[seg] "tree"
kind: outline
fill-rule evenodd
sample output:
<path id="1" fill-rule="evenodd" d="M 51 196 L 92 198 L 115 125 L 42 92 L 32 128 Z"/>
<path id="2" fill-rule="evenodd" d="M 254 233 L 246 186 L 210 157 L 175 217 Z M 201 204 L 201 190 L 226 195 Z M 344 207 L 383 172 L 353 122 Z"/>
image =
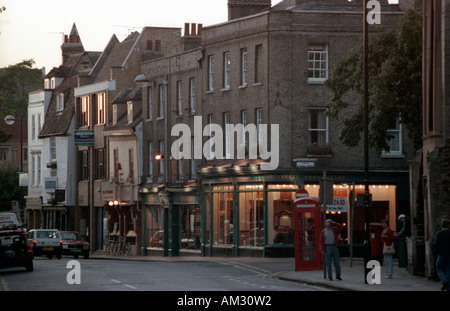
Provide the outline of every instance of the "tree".
<path id="1" fill-rule="evenodd" d="M 11 167 L 0 170 L 0 185 L 1 183 L 0 192 L 0 211 L 7 211 L 11 209 L 11 201 L 19 201 L 21 206 L 25 206 L 24 197 L 26 193 L 24 188 L 19 186 L 19 178 L 18 169 Z"/>
<path id="2" fill-rule="evenodd" d="M 413 141 L 415 151 L 422 147 L 422 13 L 410 11 L 403 16 L 394 29 L 378 32 L 370 35 L 369 44 L 369 145 L 379 152 L 383 150 L 390 151 L 387 141 L 393 137 L 387 134 L 387 130 L 392 129 L 398 117 L 408 133 L 408 137 Z M 325 85 L 330 90 L 330 99 L 328 103 L 328 117 L 338 121 L 340 133 L 339 138 L 342 143 L 349 147 L 355 147 L 360 140 L 364 125 L 362 120 L 364 111 L 363 98 L 362 41 L 359 46 L 355 47 L 346 57 L 337 63 Z M 361 101 L 356 110 L 350 110 L 349 103 L 355 93 L 360 96 Z"/>
<path id="3" fill-rule="evenodd" d="M 3 117 L 9 114 L 13 115 L 17 118 L 27 115 L 28 103 L 28 93 L 43 86 L 42 70 L 36 68 L 32 68 L 34 64 L 34 60 L 30 59 L 31 60 L 25 60 L 17 64 L 9 66 L 0 72 L 0 117 Z"/>

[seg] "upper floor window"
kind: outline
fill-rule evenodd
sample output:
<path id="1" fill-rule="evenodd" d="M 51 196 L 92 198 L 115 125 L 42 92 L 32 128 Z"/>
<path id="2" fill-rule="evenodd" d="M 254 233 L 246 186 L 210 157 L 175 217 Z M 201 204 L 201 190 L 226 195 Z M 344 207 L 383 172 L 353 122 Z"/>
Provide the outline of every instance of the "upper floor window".
<path id="1" fill-rule="evenodd" d="M 84 96 L 80 98 L 80 106 L 79 125 L 81 127 L 85 127 L 89 126 L 89 113 L 90 97 L 88 96 Z"/>
<path id="2" fill-rule="evenodd" d="M 257 139 L 258 143 L 262 143 L 264 133 L 263 133 L 261 125 L 263 122 L 263 118 L 262 109 L 256 109 L 256 121 L 257 135 Z"/>
<path id="3" fill-rule="evenodd" d="M 310 45 L 308 52 L 308 82 L 324 82 L 328 77 L 328 45 Z"/>
<path id="4" fill-rule="evenodd" d="M 182 81 L 177 81 L 177 113 L 180 117 L 183 113 L 182 112 L 182 100 L 183 96 L 182 91 Z"/>
<path id="5" fill-rule="evenodd" d="M 57 112 L 62 111 L 64 108 L 64 95 L 65 94 L 61 93 L 57 95 L 56 100 L 56 108 Z"/>
<path id="6" fill-rule="evenodd" d="M 190 110 L 191 114 L 195 114 L 196 108 L 196 93 L 195 78 L 190 78 L 189 81 L 189 102 Z"/>
<path id="7" fill-rule="evenodd" d="M 246 86 L 247 84 L 247 49 L 245 48 L 243 49 L 241 49 L 241 86 Z"/>
<path id="8" fill-rule="evenodd" d="M 208 58 L 208 85 L 207 90 L 209 91 L 213 91 L 214 87 L 213 86 L 213 81 L 214 81 L 213 77 L 214 73 L 214 57 L 213 55 L 209 55 Z"/>
<path id="9" fill-rule="evenodd" d="M 254 76 L 255 81 L 253 82 L 257 83 L 261 83 L 262 73 L 262 45 L 256 45 L 255 48 L 255 69 L 254 71 L 255 77 Z"/>
<path id="10" fill-rule="evenodd" d="M 230 79 L 231 71 L 230 73 L 231 67 L 231 57 L 229 52 L 225 52 L 224 55 L 224 69 L 223 84 L 223 88 L 225 89 L 229 89 L 230 87 Z"/>
<path id="11" fill-rule="evenodd" d="M 130 123 L 133 121 L 133 104 L 130 100 L 130 102 L 127 102 L 127 122 Z"/>
<path id="12" fill-rule="evenodd" d="M 106 112 L 106 108 L 105 110 L 106 104 L 106 94 L 104 93 L 101 93 L 97 94 L 97 107 L 96 111 L 97 115 L 97 124 L 105 124 L 106 122 L 106 116 L 105 118 Z"/>
<path id="13" fill-rule="evenodd" d="M 160 84 L 162 85 L 159 85 L 159 112 L 158 117 L 160 118 L 164 118 L 164 111 L 166 103 L 166 87 L 164 84 Z"/>
<path id="14" fill-rule="evenodd" d="M 325 114 L 326 109 L 310 109 L 308 113 L 308 124 L 309 140 L 309 144 L 315 144 L 324 145 L 328 144 L 328 118 Z"/>
<path id="15" fill-rule="evenodd" d="M 55 161 L 57 157 L 57 150 L 56 141 L 56 137 L 50 137 L 50 147 L 49 145 L 50 151 L 50 161 Z"/>
<path id="16" fill-rule="evenodd" d="M 395 123 L 394 121 L 391 125 L 390 129 L 387 130 L 388 140 L 387 138 L 387 143 L 389 147 L 389 151 L 382 151 L 382 156 L 388 156 L 386 157 L 393 156 L 402 156 L 402 126 L 400 118 L 396 118 Z"/>
<path id="17" fill-rule="evenodd" d="M 154 88 L 150 87 L 148 89 L 148 99 L 147 97 L 148 112 L 147 116 L 148 120 L 152 120 L 153 118 L 153 96 L 152 91 L 153 93 L 153 89 Z"/>
<path id="18" fill-rule="evenodd" d="M 225 155 L 227 159 L 230 159 L 232 150 L 230 149 L 232 148 L 231 144 L 231 140 L 230 117 L 230 113 L 226 112 L 228 113 L 224 113 L 224 118 L 225 138 Z"/>

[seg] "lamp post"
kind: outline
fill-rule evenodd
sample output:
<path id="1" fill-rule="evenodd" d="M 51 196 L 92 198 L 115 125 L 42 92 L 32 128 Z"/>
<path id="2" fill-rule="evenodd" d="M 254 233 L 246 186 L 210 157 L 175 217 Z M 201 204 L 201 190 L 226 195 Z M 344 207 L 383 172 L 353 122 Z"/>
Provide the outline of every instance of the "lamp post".
<path id="1" fill-rule="evenodd" d="M 369 209 L 370 205 L 369 182 L 369 110 L 369 98 L 368 75 L 368 52 L 369 48 L 368 43 L 368 23 L 367 18 L 368 12 L 367 8 L 368 0 L 364 0 L 363 3 L 363 85 L 364 117 L 364 175 L 365 191 L 364 196 L 365 218 L 365 238 L 363 254 L 364 252 L 364 282 L 367 283 L 366 277 L 370 270 L 367 266 L 370 259 L 371 249 L 369 231 Z"/>
<path id="2" fill-rule="evenodd" d="M 23 127 L 22 118 L 20 118 L 20 171 L 23 172 L 23 138 L 22 134 L 23 130 L 22 129 Z M 5 123 L 8 125 L 12 125 L 14 124 L 16 120 L 14 116 L 12 115 L 7 115 L 4 119 Z"/>

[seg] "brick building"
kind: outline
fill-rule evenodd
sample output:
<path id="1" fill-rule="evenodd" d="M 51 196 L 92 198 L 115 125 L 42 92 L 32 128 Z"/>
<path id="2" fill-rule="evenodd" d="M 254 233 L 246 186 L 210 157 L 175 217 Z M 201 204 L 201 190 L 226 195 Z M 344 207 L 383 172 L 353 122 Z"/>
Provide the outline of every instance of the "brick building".
<path id="1" fill-rule="evenodd" d="M 343 249 L 348 249 L 351 220 L 350 190 L 363 193 L 363 144 L 350 150 L 339 143 L 337 124 L 326 117 L 325 113 L 328 94 L 323 84 L 334 64 L 362 39 L 362 2 L 287 0 L 271 7 L 269 1 L 229 1 L 229 20 L 223 23 L 201 28 L 201 46 L 163 58 L 142 63 L 142 72 L 150 81 L 143 89 L 143 112 L 147 119 L 144 123 L 144 175 L 149 176 L 141 191 L 143 207 L 146 214 L 143 218 L 143 251 L 163 250 L 165 254 L 178 255 L 183 248 L 204 255 L 224 254 L 233 256 L 248 255 L 280 256 L 293 254 L 292 225 L 292 204 L 295 192 L 300 185 L 308 190 L 311 196 L 319 196 L 319 183 L 324 174 L 334 182 L 334 196 L 348 200 L 344 210 L 329 215 L 346 225 L 342 238 Z M 370 190 L 373 196 L 373 207 L 370 213 L 371 222 L 387 218 L 395 230 L 398 213 L 409 214 L 408 160 L 412 157 L 412 147 L 400 125 L 396 125 L 392 130 L 396 138 L 390 153 L 372 154 L 370 158 Z M 275 140 L 279 143 L 278 167 L 274 170 L 262 170 L 262 165 L 276 159 L 264 157 L 260 152 L 255 160 L 250 156 L 252 150 L 260 150 L 264 125 L 270 126 L 279 124 L 279 136 L 268 141 L 273 147 Z M 169 132 L 176 124 L 186 124 L 191 131 L 191 157 L 179 160 L 174 159 L 180 134 Z M 393 25 L 403 14 L 401 7 L 381 1 L 382 27 Z M 361 245 L 364 233 L 363 222 L 364 212 L 354 209 L 354 245 Z M 226 129 L 235 124 L 254 125 L 256 129 L 255 137 L 247 135 L 240 140 Z M 221 139 L 223 151 L 211 142 L 213 123 L 223 129 Z M 195 126 L 204 136 L 200 138 L 203 154 L 197 150 Z M 151 155 L 162 152 L 164 156 L 158 163 Z M 192 85 L 195 85 L 195 109 L 192 109 Z M 207 159 L 204 154 L 205 150 L 214 152 L 215 158 Z M 237 158 L 237 149 L 245 150 L 245 158 Z M 154 115 L 150 118 L 145 106 L 151 107 Z"/>

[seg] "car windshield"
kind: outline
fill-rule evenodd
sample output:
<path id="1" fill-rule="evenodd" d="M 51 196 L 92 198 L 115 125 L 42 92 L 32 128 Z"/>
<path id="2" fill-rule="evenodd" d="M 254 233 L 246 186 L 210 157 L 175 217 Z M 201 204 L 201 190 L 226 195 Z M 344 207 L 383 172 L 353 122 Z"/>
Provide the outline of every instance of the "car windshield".
<path id="1" fill-rule="evenodd" d="M 61 238 L 64 240 L 78 240 L 77 234 L 76 233 L 68 232 L 61 232 Z"/>
<path id="2" fill-rule="evenodd" d="M 36 238 L 44 238 L 57 239 L 58 237 L 58 232 L 56 231 L 37 231 L 36 234 Z"/>

